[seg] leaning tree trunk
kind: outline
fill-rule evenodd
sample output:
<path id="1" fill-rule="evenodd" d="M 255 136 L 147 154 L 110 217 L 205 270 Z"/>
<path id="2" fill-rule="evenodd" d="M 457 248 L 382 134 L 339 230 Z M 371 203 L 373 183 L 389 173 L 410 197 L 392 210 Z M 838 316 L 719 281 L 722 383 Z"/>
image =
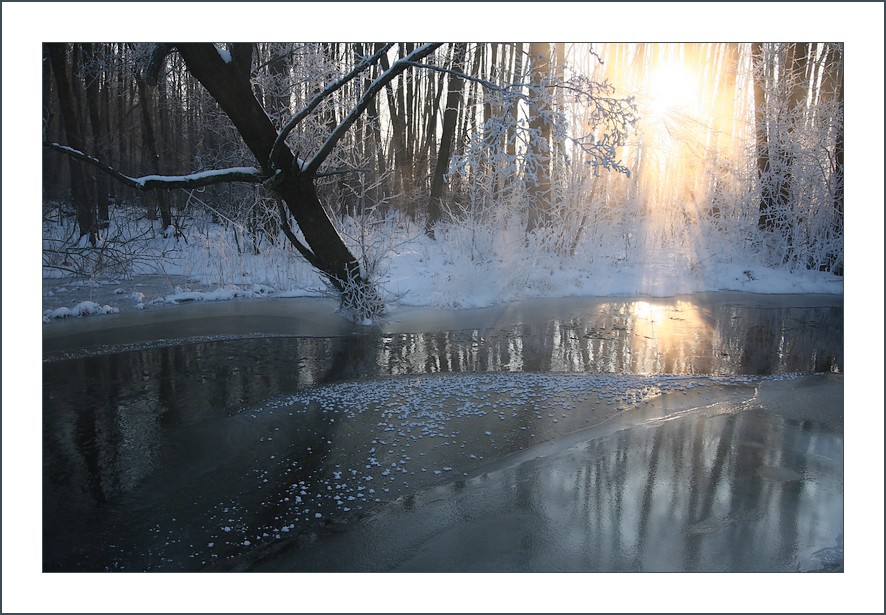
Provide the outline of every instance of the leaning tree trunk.
<path id="1" fill-rule="evenodd" d="M 331 222 L 317 196 L 313 177 L 302 173 L 288 148 L 282 147 L 277 151 L 274 167 L 285 170 L 267 185 L 281 197 L 296 221 L 307 243 L 307 249 L 291 232 L 286 234 L 302 255 L 327 278 L 331 285 L 339 292 L 343 307 L 354 310 L 369 318 L 382 311 L 382 303 L 377 292 L 361 273 L 358 261 L 350 252 Z M 250 44 L 239 44 L 232 47 L 230 63 L 225 62 L 212 44 L 176 44 L 190 72 L 208 91 L 231 120 L 264 171 L 270 175 L 272 171 L 269 159 L 278 133 L 254 94 L 250 84 L 251 57 L 252 49 Z"/>

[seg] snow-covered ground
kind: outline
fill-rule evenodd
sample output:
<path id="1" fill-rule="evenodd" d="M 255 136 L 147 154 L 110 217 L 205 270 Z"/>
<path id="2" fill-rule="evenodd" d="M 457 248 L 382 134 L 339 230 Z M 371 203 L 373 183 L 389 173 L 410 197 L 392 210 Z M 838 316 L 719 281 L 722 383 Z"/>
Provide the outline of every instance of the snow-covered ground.
<path id="1" fill-rule="evenodd" d="M 557 236 L 524 235 L 518 225 L 441 225 L 434 240 L 426 236 L 418 225 L 389 218 L 369 224 L 347 219 L 342 226 L 344 237 L 391 304 L 457 309 L 486 307 L 529 298 L 552 297 L 635 296 L 663 297 L 711 291 L 738 291 L 754 293 L 843 293 L 843 278 L 830 273 L 765 265 L 762 255 L 709 237 L 693 246 L 663 247 L 636 236 L 624 238 L 619 246 L 586 240 L 571 250 L 557 249 Z M 264 243 L 256 255 L 242 233 L 235 238 L 235 229 L 209 224 L 178 239 L 147 231 L 141 221 L 138 251 L 131 249 L 129 271 L 99 270 L 91 277 L 63 275 L 59 268 L 43 266 L 43 323 L 54 319 L 135 310 L 188 302 L 275 297 L 321 296 L 329 293 L 320 276 L 283 241 L 275 245 Z"/>

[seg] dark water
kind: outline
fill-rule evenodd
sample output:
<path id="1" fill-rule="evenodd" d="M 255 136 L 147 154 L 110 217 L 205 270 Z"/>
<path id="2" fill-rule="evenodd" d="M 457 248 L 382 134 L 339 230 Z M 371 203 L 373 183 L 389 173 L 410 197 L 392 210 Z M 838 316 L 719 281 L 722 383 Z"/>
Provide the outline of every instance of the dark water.
<path id="1" fill-rule="evenodd" d="M 833 409 L 842 403 L 841 381 L 831 375 L 788 381 L 765 381 L 761 398 L 739 410 L 729 401 L 629 427 L 623 422 L 590 428 L 579 444 L 550 451 L 539 445 L 518 462 L 513 460 L 464 479 L 430 487 L 378 510 L 351 532 L 329 535 L 325 541 L 297 549 L 285 544 L 254 566 L 257 570 L 448 572 L 702 572 L 843 571 L 842 413 Z M 802 410 L 783 401 L 802 399 Z"/>
<path id="2" fill-rule="evenodd" d="M 716 296 L 658 301 L 562 300 L 442 316 L 403 312 L 381 327 L 357 329 L 315 307 L 282 319 L 257 307 L 194 311 L 189 319 L 108 320 L 109 328 L 45 328 L 43 380 L 44 570 L 165 570 L 312 569 L 349 570 L 493 569 L 498 570 L 785 570 L 842 568 L 842 319 L 840 298 Z M 544 505 L 528 507 L 499 533 L 498 560 L 471 559 L 424 536 L 435 527 L 470 543 L 470 528 L 504 514 L 486 505 L 490 484 L 518 498 L 507 510 L 522 510 L 518 486 L 524 483 Z M 571 547 L 546 528 L 563 507 L 574 513 L 566 527 Z M 656 550 L 650 532 L 687 554 L 676 560 Z M 717 554 L 741 544 L 774 545 L 764 553 Z M 557 495 L 551 492 L 551 473 L 570 476 Z M 778 523 L 759 511 L 785 506 Z M 470 519 L 459 521 L 450 508 L 459 503 Z M 355 548 L 377 565 L 356 565 Z M 406 542 L 389 542 L 394 526 Z M 810 514 L 818 530 L 805 531 Z"/>

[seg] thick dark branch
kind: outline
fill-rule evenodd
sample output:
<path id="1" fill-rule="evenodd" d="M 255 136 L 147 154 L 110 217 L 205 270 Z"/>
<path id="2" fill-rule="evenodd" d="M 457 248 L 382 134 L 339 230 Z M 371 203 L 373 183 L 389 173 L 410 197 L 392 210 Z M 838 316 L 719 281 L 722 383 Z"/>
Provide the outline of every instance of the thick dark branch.
<path id="1" fill-rule="evenodd" d="M 365 59 L 348 73 L 328 86 L 322 91 L 312 98 L 308 105 L 287 122 L 278 135 L 272 147 L 268 162 L 270 168 L 276 168 L 275 159 L 285 140 L 294 128 L 306 117 L 326 98 L 364 71 L 376 63 L 394 45 L 390 43 L 384 46 L 375 54 Z"/>
<path id="2" fill-rule="evenodd" d="M 299 253 L 313 266 L 319 270 L 324 271 L 322 264 L 313 252 L 299 240 L 292 230 L 289 224 L 287 212 L 281 200 L 277 200 L 277 203 L 281 220 L 281 229 Z"/>
<path id="3" fill-rule="evenodd" d="M 416 61 L 428 56 L 444 43 L 434 43 L 422 45 L 396 62 L 370 85 L 355 107 L 350 112 L 336 127 L 319 151 L 305 166 L 303 172 L 310 177 L 315 173 L 332 151 L 337 143 L 344 135 L 382 88 L 408 68 Z"/>
<path id="4" fill-rule="evenodd" d="M 179 176 L 150 175 L 133 179 L 145 189 L 143 190 L 184 188 L 189 189 L 221 183 L 262 183 L 266 178 L 261 171 L 252 167 L 235 167 L 231 168 L 205 171 Z"/>
<path id="5" fill-rule="evenodd" d="M 252 57 L 253 51 L 253 43 L 236 43 L 229 46 L 232 59 L 232 64 L 242 78 L 248 79 L 251 72 Z"/>
<path id="6" fill-rule="evenodd" d="M 173 45 L 166 43 L 159 43 L 154 46 L 147 66 L 145 70 L 144 77 L 146 84 L 150 86 L 156 86 L 160 69 L 166 57 L 173 49 Z"/>
<path id="7" fill-rule="evenodd" d="M 235 182 L 256 183 L 262 183 L 266 178 L 259 170 L 251 167 L 239 167 L 206 171 L 180 176 L 149 175 L 141 177 L 130 177 L 103 163 L 97 159 L 87 155 L 76 149 L 55 143 L 44 143 L 45 147 L 65 154 L 77 160 L 87 163 L 128 186 L 141 191 L 147 191 L 155 189 L 175 189 L 180 188 L 191 189 L 214 184 Z"/>

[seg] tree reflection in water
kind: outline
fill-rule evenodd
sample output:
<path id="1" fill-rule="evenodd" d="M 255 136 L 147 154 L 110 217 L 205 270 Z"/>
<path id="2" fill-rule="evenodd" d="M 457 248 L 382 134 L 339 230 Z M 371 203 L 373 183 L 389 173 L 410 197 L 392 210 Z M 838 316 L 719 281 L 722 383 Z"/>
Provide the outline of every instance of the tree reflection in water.
<path id="1" fill-rule="evenodd" d="M 397 332 L 390 328 L 334 337 L 267 337 L 169 345 L 70 359 L 47 358 L 43 366 L 44 536 L 64 537 L 62 525 L 90 524 L 95 511 L 140 488 L 184 458 L 208 474 L 238 436 L 246 443 L 255 433 L 239 436 L 228 432 L 223 442 L 201 435 L 225 419 L 244 414 L 265 401 L 322 385 L 415 374 L 513 372 L 622 374 L 749 375 L 842 370 L 842 307 L 766 308 L 673 301 L 600 301 L 572 314 L 546 320 L 430 332 Z M 586 456 L 569 471 L 539 481 L 531 464 L 518 466 L 515 509 L 536 516 L 540 526 L 521 538 L 522 560 L 528 567 L 538 554 L 539 536 L 550 535 L 581 517 L 584 529 L 571 538 L 581 543 L 582 569 L 743 570 L 792 568 L 799 544 L 833 545 L 837 536 L 825 535 L 842 516 L 842 486 L 814 478 L 842 459 L 842 439 L 835 440 L 817 417 L 763 418 L 763 411 L 751 410 L 711 417 L 701 415 L 623 431 L 589 443 Z M 340 425 L 328 422 L 318 407 L 290 437 L 302 449 L 299 472 L 326 472 L 326 449 L 343 439 Z M 507 416 L 509 446 L 515 451 L 533 446 L 546 433 L 541 415 L 528 411 Z M 259 527 L 285 514 L 288 505 L 281 500 L 250 512 L 250 522 Z M 751 561 L 753 551 L 735 545 L 776 544 L 772 562 Z M 216 475 L 190 506 L 224 498 Z M 289 468 L 276 468 L 265 477 L 272 484 L 287 484 Z M 805 506 L 805 502 L 824 497 L 828 507 Z"/>

